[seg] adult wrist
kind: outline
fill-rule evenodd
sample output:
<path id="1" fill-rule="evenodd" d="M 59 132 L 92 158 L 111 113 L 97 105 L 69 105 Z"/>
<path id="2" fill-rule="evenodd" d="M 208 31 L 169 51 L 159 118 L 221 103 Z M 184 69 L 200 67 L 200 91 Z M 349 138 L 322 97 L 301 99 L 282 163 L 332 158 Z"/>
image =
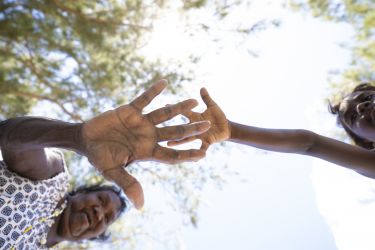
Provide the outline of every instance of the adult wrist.
<path id="1" fill-rule="evenodd" d="M 83 129 L 84 123 L 75 123 L 77 124 L 73 124 L 71 134 L 72 132 L 72 138 L 74 143 L 73 148 L 74 151 L 81 155 L 86 156 L 87 149 L 87 145 L 85 139 L 84 141 L 83 133 Z"/>

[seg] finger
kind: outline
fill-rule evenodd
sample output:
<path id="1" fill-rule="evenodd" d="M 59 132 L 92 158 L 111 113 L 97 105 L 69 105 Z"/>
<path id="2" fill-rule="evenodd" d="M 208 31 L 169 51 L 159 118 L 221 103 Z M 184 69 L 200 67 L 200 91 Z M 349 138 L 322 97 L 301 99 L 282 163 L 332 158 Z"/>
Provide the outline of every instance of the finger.
<path id="1" fill-rule="evenodd" d="M 192 136 L 181 140 L 175 141 L 171 141 L 167 142 L 167 145 L 170 146 L 175 146 L 179 145 L 193 141 L 197 139 L 197 136 Z"/>
<path id="2" fill-rule="evenodd" d="M 144 203 L 144 195 L 142 187 L 138 180 L 130 174 L 122 167 L 120 168 L 116 168 L 103 172 L 103 176 L 107 179 L 113 181 L 122 188 L 125 193 L 130 200 L 137 209 L 141 209 L 143 207 Z"/>
<path id="3" fill-rule="evenodd" d="M 190 109 L 185 109 L 187 110 L 183 110 L 181 113 L 182 115 L 189 119 L 190 119 L 195 115 L 199 115 L 199 113 L 195 112 Z M 166 107 L 171 106 L 171 104 L 167 104 Z"/>
<path id="4" fill-rule="evenodd" d="M 207 151 L 208 147 L 209 149 L 210 144 L 202 140 L 202 144 L 200 148 L 201 150 L 206 151 Z"/>
<path id="5" fill-rule="evenodd" d="M 214 102 L 214 101 L 210 96 L 206 88 L 203 88 L 200 90 L 200 94 L 202 99 L 208 108 L 209 107 L 218 105 Z"/>
<path id="6" fill-rule="evenodd" d="M 199 121 L 201 122 L 197 122 L 188 124 L 173 126 L 164 127 L 160 128 L 156 128 L 157 130 L 158 141 L 169 141 L 180 140 L 188 137 L 197 135 L 206 132 L 210 127 L 210 122 L 208 121 Z"/>
<path id="7" fill-rule="evenodd" d="M 148 89 L 144 92 L 138 97 L 131 102 L 130 104 L 140 110 L 141 110 L 145 107 L 158 95 L 159 95 L 166 86 L 167 85 L 167 81 L 163 79 L 158 81 Z"/>
<path id="8" fill-rule="evenodd" d="M 176 150 L 168 148 L 162 147 L 158 145 L 154 151 L 153 159 L 164 163 L 175 164 L 188 161 L 197 161 L 205 157 L 205 151 L 203 150 L 197 149 L 183 150 Z"/>
<path id="9" fill-rule="evenodd" d="M 187 110 L 181 113 L 181 114 L 190 120 L 191 120 L 193 116 L 196 112 L 189 110 Z"/>
<path id="10" fill-rule="evenodd" d="M 151 120 L 154 125 L 160 124 L 160 123 L 171 119 L 176 116 L 180 114 L 182 114 L 186 111 L 190 110 L 198 105 L 198 102 L 194 99 L 189 99 L 184 101 L 183 101 L 173 105 L 169 105 L 165 107 L 157 109 L 147 114 L 147 117 Z"/>

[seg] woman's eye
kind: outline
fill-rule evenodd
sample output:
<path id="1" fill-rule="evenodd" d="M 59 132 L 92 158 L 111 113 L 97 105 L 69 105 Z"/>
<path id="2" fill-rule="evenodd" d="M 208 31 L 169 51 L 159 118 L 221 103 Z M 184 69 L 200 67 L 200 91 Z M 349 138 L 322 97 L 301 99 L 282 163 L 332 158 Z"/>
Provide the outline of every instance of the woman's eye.
<path id="1" fill-rule="evenodd" d="M 365 97 L 364 100 L 365 101 L 371 101 L 373 97 L 372 95 L 369 95 Z"/>

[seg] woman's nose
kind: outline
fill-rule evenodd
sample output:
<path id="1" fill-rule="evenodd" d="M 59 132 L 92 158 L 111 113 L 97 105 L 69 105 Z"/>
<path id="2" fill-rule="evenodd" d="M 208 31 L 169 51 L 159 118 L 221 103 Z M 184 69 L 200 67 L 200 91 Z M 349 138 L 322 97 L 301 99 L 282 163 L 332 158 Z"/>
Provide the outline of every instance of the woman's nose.
<path id="1" fill-rule="evenodd" d="M 366 102 L 362 102 L 358 104 L 357 103 L 356 109 L 358 114 L 362 114 L 371 103 L 370 101 L 364 101 Z"/>

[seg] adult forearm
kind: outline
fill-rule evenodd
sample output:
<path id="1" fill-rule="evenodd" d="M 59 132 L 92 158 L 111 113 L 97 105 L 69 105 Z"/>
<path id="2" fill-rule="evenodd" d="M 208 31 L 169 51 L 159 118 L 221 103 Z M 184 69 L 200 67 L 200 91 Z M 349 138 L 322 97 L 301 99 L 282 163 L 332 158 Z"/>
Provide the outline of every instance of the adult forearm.
<path id="1" fill-rule="evenodd" d="M 309 149 L 314 141 L 314 135 L 311 131 L 296 129 L 297 130 L 281 129 L 272 129 L 262 128 L 244 125 L 232 122 L 229 122 L 230 126 L 231 134 L 229 141 L 235 142 L 259 148 L 261 149 L 279 152 L 305 154 Z"/>
<path id="2" fill-rule="evenodd" d="M 38 117 L 20 117 L 18 118 L 14 118 L 0 122 L 0 147 L 9 150 L 14 150 L 19 151 L 50 147 L 64 148 L 65 149 L 72 150 L 84 155 L 84 146 L 81 137 L 81 133 L 82 123 L 71 123 Z"/>

